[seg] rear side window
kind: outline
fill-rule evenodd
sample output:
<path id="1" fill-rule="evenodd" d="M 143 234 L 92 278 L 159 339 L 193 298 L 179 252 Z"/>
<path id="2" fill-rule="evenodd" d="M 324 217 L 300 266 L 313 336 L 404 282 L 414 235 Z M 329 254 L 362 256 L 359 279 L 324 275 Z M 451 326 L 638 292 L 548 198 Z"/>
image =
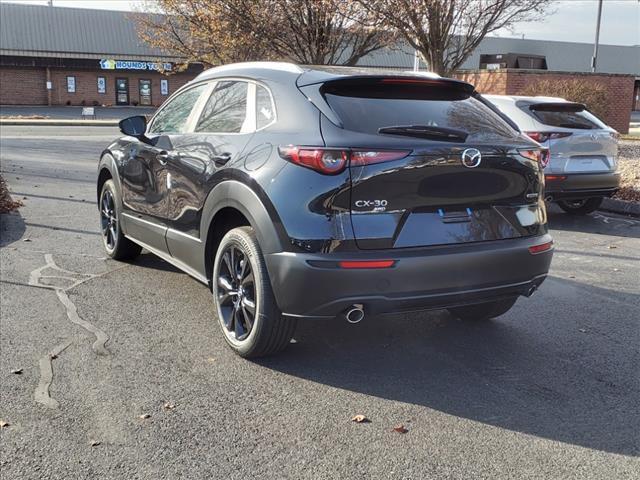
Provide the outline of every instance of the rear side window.
<path id="1" fill-rule="evenodd" d="M 257 84 L 256 89 L 256 115 L 257 129 L 263 128 L 269 125 L 275 121 L 275 108 L 270 94 L 267 89 Z"/>
<path id="2" fill-rule="evenodd" d="M 233 133 L 241 133 L 252 131 L 253 127 L 247 119 L 247 99 L 248 83 L 243 81 L 220 81 L 216 86 L 205 106 L 195 129 L 196 132 Z"/>
<path id="3" fill-rule="evenodd" d="M 380 129 L 388 129 L 389 127 L 418 125 L 464 132 L 467 142 L 499 141 L 516 137 L 517 132 L 488 107 L 472 97 L 454 92 L 448 93 L 446 89 L 430 86 L 423 87 L 427 93 L 423 95 L 410 95 L 414 98 L 403 98 L 399 93 L 404 87 L 400 85 L 391 85 L 387 87 L 363 88 L 356 92 L 351 88 L 343 92 L 335 89 L 324 92 L 326 101 L 342 121 L 345 129 L 378 135 Z"/>
<path id="4" fill-rule="evenodd" d="M 184 133 L 186 129 L 188 119 L 193 108 L 202 93 L 208 85 L 202 84 L 178 94 L 162 107 L 155 117 L 150 128 L 150 133 Z"/>
<path id="5" fill-rule="evenodd" d="M 607 127 L 596 117 L 582 107 L 576 107 L 575 104 L 568 104 L 565 106 L 554 104 L 521 104 L 519 107 L 540 122 L 548 126 L 575 129 L 583 129 L 587 130 L 594 129 L 603 129 Z"/>

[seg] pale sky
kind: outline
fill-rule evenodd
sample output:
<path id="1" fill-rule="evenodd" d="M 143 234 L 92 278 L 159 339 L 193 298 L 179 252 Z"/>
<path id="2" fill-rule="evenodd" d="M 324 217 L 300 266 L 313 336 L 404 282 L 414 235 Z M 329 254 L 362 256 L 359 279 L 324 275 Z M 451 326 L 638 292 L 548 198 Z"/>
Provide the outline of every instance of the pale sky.
<path id="1" fill-rule="evenodd" d="M 537 39 L 593 43 L 594 39 L 597 14 L 597 0 L 559 0 L 554 3 L 553 11 L 540 21 L 524 23 L 515 25 L 513 32 L 499 32 L 499 37 L 524 37 L 530 39 Z M 640 45 L 640 2 L 636 0 L 604 0 L 600 38 L 600 44 L 633 45 Z M 142 0 L 53 0 L 54 6 L 126 10 L 130 10 L 142 4 Z M 2 2 L 47 4 L 47 0 L 0 0 Z"/>

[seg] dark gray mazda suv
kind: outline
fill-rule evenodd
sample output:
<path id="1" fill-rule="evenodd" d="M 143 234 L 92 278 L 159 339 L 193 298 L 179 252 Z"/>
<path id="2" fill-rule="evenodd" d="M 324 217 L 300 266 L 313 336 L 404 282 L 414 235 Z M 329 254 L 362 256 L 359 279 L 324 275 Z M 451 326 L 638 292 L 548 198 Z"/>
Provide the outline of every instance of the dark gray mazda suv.
<path id="1" fill-rule="evenodd" d="M 506 313 L 520 295 L 530 296 L 547 275 L 553 251 L 543 199 L 544 179 L 541 168 L 548 152 L 519 133 L 512 123 L 464 82 L 427 75 L 364 72 L 350 69 L 301 67 L 283 63 L 248 63 L 219 67 L 204 72 L 169 98 L 148 123 L 144 117 L 130 117 L 119 124 L 125 136 L 108 146 L 100 158 L 97 189 L 104 247 L 113 259 L 132 259 L 145 248 L 210 286 L 221 331 L 231 348 L 246 358 L 278 352 L 290 342 L 298 319 L 342 317 L 355 324 L 369 314 L 445 308 L 461 319 L 488 319 Z"/>

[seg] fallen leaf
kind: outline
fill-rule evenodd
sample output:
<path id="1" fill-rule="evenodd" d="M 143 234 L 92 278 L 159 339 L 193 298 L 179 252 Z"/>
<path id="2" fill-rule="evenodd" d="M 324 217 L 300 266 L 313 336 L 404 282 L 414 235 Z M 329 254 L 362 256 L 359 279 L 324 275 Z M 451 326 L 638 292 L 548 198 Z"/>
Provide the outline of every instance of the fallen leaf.
<path id="1" fill-rule="evenodd" d="M 214 363 L 215 362 L 215 358 L 211 357 L 210 357 L 206 360 L 210 363 Z"/>
<path id="2" fill-rule="evenodd" d="M 27 238 L 23 239 L 23 242 L 31 242 L 31 239 Z"/>
<path id="3" fill-rule="evenodd" d="M 22 368 L 18 368 L 18 369 L 11 370 L 11 373 L 14 374 L 19 375 L 23 373 L 23 369 Z"/>
<path id="4" fill-rule="evenodd" d="M 397 425 L 392 429 L 396 432 L 403 434 L 408 432 L 408 429 L 405 428 L 404 425 L 400 424 L 401 425 Z"/>
<path id="5" fill-rule="evenodd" d="M 173 404 L 168 402 L 164 404 L 164 409 L 169 410 L 171 410 L 175 408 L 175 404 Z"/>
<path id="6" fill-rule="evenodd" d="M 139 418 L 142 419 L 147 419 L 151 417 L 151 415 L 147 413 L 146 413 L 139 415 Z"/>
<path id="7" fill-rule="evenodd" d="M 90 443 L 91 446 L 93 447 L 97 446 L 101 444 L 101 442 L 96 440 L 92 440 Z"/>
<path id="8" fill-rule="evenodd" d="M 582 333 L 586 333 L 586 329 L 582 329 L 582 328 L 578 330 Z"/>
<path id="9" fill-rule="evenodd" d="M 359 414 L 354 416 L 351 419 L 352 422 L 361 423 L 370 423 L 370 421 L 365 415 Z"/>
<path id="10" fill-rule="evenodd" d="M 4 428 L 9 426 L 10 424 L 7 422 L 3 420 L 0 420 L 0 428 Z"/>

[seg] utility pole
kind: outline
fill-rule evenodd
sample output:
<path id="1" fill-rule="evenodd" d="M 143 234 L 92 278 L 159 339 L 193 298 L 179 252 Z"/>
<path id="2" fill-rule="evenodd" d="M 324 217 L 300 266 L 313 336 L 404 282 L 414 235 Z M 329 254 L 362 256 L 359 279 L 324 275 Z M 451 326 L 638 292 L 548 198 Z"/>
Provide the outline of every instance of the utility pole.
<path id="1" fill-rule="evenodd" d="M 599 0 L 598 9 L 597 21 L 596 32 L 595 40 L 594 51 L 591 64 L 591 71 L 596 73 L 596 67 L 598 50 L 601 19 L 603 0 Z"/>

